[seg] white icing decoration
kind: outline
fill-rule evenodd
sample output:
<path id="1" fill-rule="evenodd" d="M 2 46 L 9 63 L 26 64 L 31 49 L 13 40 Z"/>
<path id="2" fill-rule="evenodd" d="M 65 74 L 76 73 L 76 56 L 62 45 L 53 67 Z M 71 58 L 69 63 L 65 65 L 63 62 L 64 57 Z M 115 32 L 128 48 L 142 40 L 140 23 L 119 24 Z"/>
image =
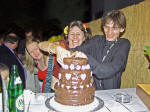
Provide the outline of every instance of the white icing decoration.
<path id="1" fill-rule="evenodd" d="M 72 88 L 70 86 L 66 86 L 67 90 L 68 89 Z"/>
<path id="2" fill-rule="evenodd" d="M 87 83 L 86 87 L 89 88 L 89 85 Z"/>
<path id="3" fill-rule="evenodd" d="M 78 84 L 78 82 L 76 82 L 72 81 L 72 84 Z"/>
<path id="4" fill-rule="evenodd" d="M 74 70 L 75 68 L 73 64 L 71 64 L 70 67 L 71 70 Z"/>
<path id="5" fill-rule="evenodd" d="M 79 80 L 75 77 L 72 77 L 72 80 Z"/>
<path id="6" fill-rule="evenodd" d="M 79 66 L 78 64 L 76 67 L 77 70 L 80 70 L 81 68 L 80 64 Z"/>
<path id="7" fill-rule="evenodd" d="M 81 74 L 81 76 L 80 76 L 82 80 L 85 80 L 86 76 L 86 74 Z"/>
<path id="8" fill-rule="evenodd" d="M 90 83 L 90 88 L 92 85 L 92 83 Z"/>
<path id="9" fill-rule="evenodd" d="M 59 80 L 61 79 L 61 73 L 58 74 Z"/>
<path id="10" fill-rule="evenodd" d="M 56 83 L 59 85 L 57 86 L 60 86 L 60 82 Z"/>
<path id="11" fill-rule="evenodd" d="M 66 79 L 69 80 L 70 80 L 71 76 L 71 74 L 65 74 Z"/>
<path id="12" fill-rule="evenodd" d="M 74 86 L 71 88 L 76 89 L 77 89 L 77 86 Z"/>
<path id="13" fill-rule="evenodd" d="M 93 75 L 92 74 L 92 70 L 91 73 L 91 78 Z"/>
<path id="14" fill-rule="evenodd" d="M 77 91 L 73 91 L 74 94 L 79 92 Z"/>
<path id="15" fill-rule="evenodd" d="M 86 69 L 90 69 L 90 65 L 88 65 L 90 64 L 86 65 Z"/>
<path id="16" fill-rule="evenodd" d="M 83 89 L 85 87 L 82 85 L 80 85 L 80 88 Z"/>
<path id="17" fill-rule="evenodd" d="M 62 66 L 63 69 L 65 65 L 62 63 L 61 67 Z"/>
<path id="18" fill-rule="evenodd" d="M 61 84 L 61 88 L 64 88 L 64 84 Z"/>
<path id="19" fill-rule="evenodd" d="M 65 68 L 68 69 L 70 67 L 67 65 L 65 65 Z"/>
<path id="20" fill-rule="evenodd" d="M 83 64 L 81 69 L 84 70 L 85 70 L 85 66 Z"/>
<path id="21" fill-rule="evenodd" d="M 68 65 L 64 64 L 62 64 L 62 68 L 64 69 L 68 69 L 69 68 Z"/>

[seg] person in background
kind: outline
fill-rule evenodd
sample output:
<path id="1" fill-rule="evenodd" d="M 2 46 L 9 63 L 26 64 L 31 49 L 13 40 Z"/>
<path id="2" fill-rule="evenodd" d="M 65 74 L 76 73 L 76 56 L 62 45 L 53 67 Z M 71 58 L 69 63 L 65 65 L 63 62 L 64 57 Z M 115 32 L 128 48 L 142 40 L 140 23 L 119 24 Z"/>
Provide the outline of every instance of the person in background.
<path id="1" fill-rule="evenodd" d="M 4 43 L 0 46 L 0 55 L 1 53 L 0 58 L 0 63 L 2 63 L 6 65 L 7 67 L 8 65 L 9 71 L 11 71 L 11 67 L 13 64 L 17 65 L 18 69 L 18 72 L 21 78 L 23 84 L 23 88 L 25 88 L 26 72 L 26 71 L 22 63 L 17 56 L 16 56 L 14 51 L 18 45 L 19 37 L 17 36 L 11 36 L 7 35 L 4 39 Z"/>
<path id="2" fill-rule="evenodd" d="M 4 36 L 6 36 L 4 34 L 0 34 L 0 45 L 2 45 L 4 40 Z"/>
<path id="3" fill-rule="evenodd" d="M 14 37 L 18 35 L 17 34 L 13 32 L 10 32 L 6 35 L 11 36 L 13 37 L 14 35 Z"/>
<path id="4" fill-rule="evenodd" d="M 8 66 L 4 65 L 6 64 L 0 63 L 0 75 L 1 77 L 5 82 L 6 83 L 8 84 L 9 80 L 9 70 Z"/>
<path id="5" fill-rule="evenodd" d="M 18 56 L 22 61 L 24 59 L 25 53 L 25 44 L 27 40 L 34 38 L 34 36 L 35 36 L 32 28 L 29 28 L 25 29 L 25 39 L 21 40 L 19 43 L 18 49 L 17 54 L 18 52 Z"/>
<path id="6" fill-rule="evenodd" d="M 4 65 L 6 64 L 0 63 L 0 79 L 2 80 L 0 80 L 2 83 L 2 105 L 3 103 L 2 108 L 3 112 L 8 112 L 8 90 L 9 76 L 9 70 L 8 66 Z"/>
<path id="7" fill-rule="evenodd" d="M 25 58 L 26 56 L 25 62 L 24 60 L 24 65 L 28 71 L 29 72 L 28 76 L 31 78 L 28 79 L 27 77 L 28 86 L 31 86 L 31 84 L 33 88 L 34 86 L 37 91 L 38 89 L 38 92 L 44 92 L 44 88 L 42 87 L 41 87 L 44 82 L 42 80 L 42 85 L 40 82 L 41 82 L 37 77 L 35 80 L 35 74 L 34 69 L 37 68 L 38 70 L 37 72 L 39 76 L 39 71 L 43 71 L 47 72 L 47 68 L 48 64 L 49 54 L 47 53 L 42 52 L 39 48 L 38 45 L 40 42 L 39 40 L 32 38 L 34 39 L 30 39 L 26 41 Z M 36 79 L 38 79 L 37 82 L 39 82 L 39 86 L 38 84 L 36 87 L 35 83 Z"/>
<path id="8" fill-rule="evenodd" d="M 27 70 L 27 77 L 28 75 L 26 82 L 26 87 L 34 92 L 36 92 L 41 93 L 42 91 L 41 86 L 42 86 L 41 82 L 38 78 L 37 73 L 38 75 L 38 69 L 45 70 L 47 63 L 46 64 L 48 57 L 48 55 L 40 51 L 39 47 L 38 49 L 38 44 L 40 41 L 34 38 L 30 39 L 26 41 L 25 56 L 25 60 L 23 61 L 24 65 Z"/>
<path id="9" fill-rule="evenodd" d="M 126 67 L 128 56 L 128 55 L 130 48 L 130 42 L 128 39 L 122 38 L 120 37 L 126 29 L 126 20 L 125 16 L 122 12 L 117 10 L 113 10 L 113 11 L 106 13 L 102 18 L 101 26 L 104 32 L 104 35 L 100 36 L 99 34 L 95 36 L 89 40 L 84 44 L 75 48 L 76 49 L 70 49 L 76 51 L 73 55 L 81 55 L 88 58 L 88 62 L 91 68 L 93 74 L 95 86 L 97 91 L 98 90 L 115 89 L 120 88 L 121 84 L 121 77 Z M 71 52 L 64 50 L 60 49 L 60 46 L 55 46 L 53 50 L 50 51 L 53 52 L 54 50 L 57 56 L 57 59 L 59 63 L 63 63 L 63 58 L 69 56 Z M 50 48 L 53 45 L 49 45 Z"/>

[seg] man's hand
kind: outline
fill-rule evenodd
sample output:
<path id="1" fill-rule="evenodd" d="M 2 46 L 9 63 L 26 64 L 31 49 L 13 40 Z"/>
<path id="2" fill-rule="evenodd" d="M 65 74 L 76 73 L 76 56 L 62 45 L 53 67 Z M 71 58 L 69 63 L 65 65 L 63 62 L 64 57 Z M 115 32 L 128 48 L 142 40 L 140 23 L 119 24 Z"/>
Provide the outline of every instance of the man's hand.
<path id="1" fill-rule="evenodd" d="M 79 51 L 76 51 L 72 53 L 71 56 L 74 57 L 87 58 L 87 57 L 84 53 Z"/>

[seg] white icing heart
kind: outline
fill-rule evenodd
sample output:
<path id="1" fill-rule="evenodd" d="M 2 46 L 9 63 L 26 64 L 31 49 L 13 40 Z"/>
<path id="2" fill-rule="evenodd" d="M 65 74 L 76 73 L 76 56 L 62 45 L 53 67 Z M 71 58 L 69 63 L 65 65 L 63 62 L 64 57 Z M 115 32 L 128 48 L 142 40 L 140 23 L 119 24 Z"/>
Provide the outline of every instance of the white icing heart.
<path id="1" fill-rule="evenodd" d="M 86 74 L 81 74 L 81 79 L 84 80 L 85 80 L 86 76 Z"/>
<path id="2" fill-rule="evenodd" d="M 61 88 L 64 88 L 64 84 L 61 84 Z"/>
<path id="3" fill-rule="evenodd" d="M 58 74 L 59 80 L 61 79 L 61 73 Z"/>
<path id="4" fill-rule="evenodd" d="M 86 85 L 88 89 L 89 87 L 88 83 L 87 85 Z"/>
<path id="5" fill-rule="evenodd" d="M 68 89 L 72 88 L 70 86 L 66 86 L 67 90 Z"/>
<path id="6" fill-rule="evenodd" d="M 68 69 L 69 68 L 68 65 L 64 64 L 62 65 L 63 69 Z"/>
<path id="7" fill-rule="evenodd" d="M 71 76 L 71 74 L 65 74 L 66 79 L 69 80 L 70 80 Z"/>
<path id="8" fill-rule="evenodd" d="M 77 86 L 74 86 L 71 88 L 76 89 L 77 89 Z"/>
<path id="9" fill-rule="evenodd" d="M 83 89 L 85 87 L 82 85 L 80 85 L 80 88 Z"/>
<path id="10" fill-rule="evenodd" d="M 74 70 L 75 68 L 73 64 L 71 64 L 70 67 L 71 70 Z"/>
<path id="11" fill-rule="evenodd" d="M 81 68 L 80 64 L 79 66 L 78 64 L 76 67 L 77 70 L 80 70 Z"/>

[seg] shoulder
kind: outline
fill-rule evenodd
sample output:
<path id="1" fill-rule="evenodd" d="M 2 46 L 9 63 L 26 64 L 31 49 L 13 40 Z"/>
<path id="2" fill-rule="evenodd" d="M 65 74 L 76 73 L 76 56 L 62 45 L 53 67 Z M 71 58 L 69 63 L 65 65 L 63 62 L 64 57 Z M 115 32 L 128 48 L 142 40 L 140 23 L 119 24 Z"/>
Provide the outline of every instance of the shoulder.
<path id="1" fill-rule="evenodd" d="M 99 43 L 100 43 L 104 41 L 105 40 L 106 40 L 104 36 L 100 35 L 95 35 L 95 36 L 90 39 L 91 40 L 86 41 L 87 44 L 91 44 L 94 43 L 92 44 Z"/>
<path id="2" fill-rule="evenodd" d="M 90 39 L 87 41 L 94 41 L 103 40 L 104 38 L 104 36 L 100 35 L 96 35 L 94 36 Z"/>
<path id="3" fill-rule="evenodd" d="M 5 45 L 1 45 L 0 48 L 0 52 L 5 51 L 5 52 L 9 50 Z"/>
<path id="4" fill-rule="evenodd" d="M 119 38 L 120 43 L 122 44 L 126 44 L 130 46 L 131 45 L 130 41 L 126 38 Z"/>

